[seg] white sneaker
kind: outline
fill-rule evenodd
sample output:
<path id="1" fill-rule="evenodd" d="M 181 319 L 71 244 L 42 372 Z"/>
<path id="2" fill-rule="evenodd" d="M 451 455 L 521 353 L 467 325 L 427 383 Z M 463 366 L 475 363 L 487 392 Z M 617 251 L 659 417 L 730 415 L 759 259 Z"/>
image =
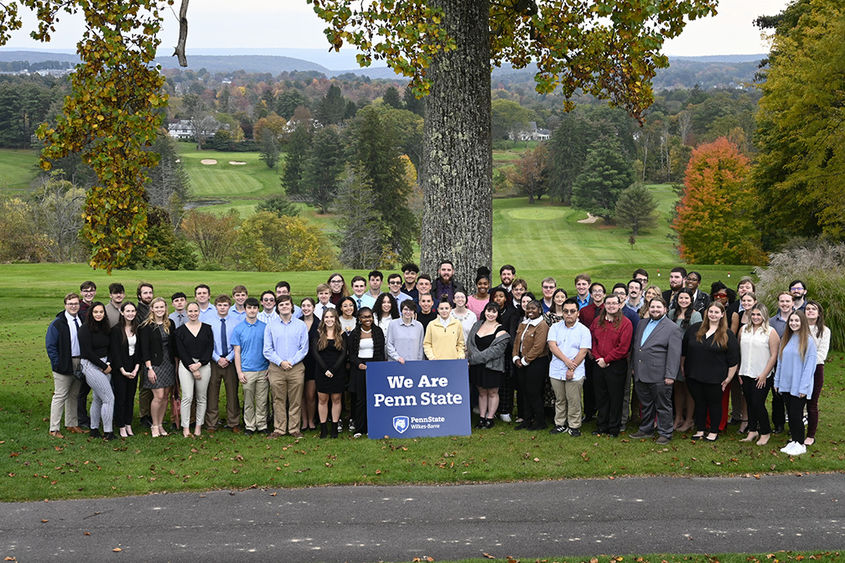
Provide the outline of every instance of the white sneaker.
<path id="1" fill-rule="evenodd" d="M 793 446 L 788 453 L 793 456 L 797 456 L 806 453 L 806 446 L 802 444 L 797 442 L 793 442 Z"/>
<path id="2" fill-rule="evenodd" d="M 790 454 L 791 449 L 795 443 L 795 442 L 790 441 L 787 445 L 779 450 L 783 453 Z"/>
<path id="3" fill-rule="evenodd" d="M 510 423 L 512 419 L 511 420 L 511 415 L 507 414 L 508 413 L 504 413 L 500 415 L 500 419 L 504 422 L 506 423 Z"/>

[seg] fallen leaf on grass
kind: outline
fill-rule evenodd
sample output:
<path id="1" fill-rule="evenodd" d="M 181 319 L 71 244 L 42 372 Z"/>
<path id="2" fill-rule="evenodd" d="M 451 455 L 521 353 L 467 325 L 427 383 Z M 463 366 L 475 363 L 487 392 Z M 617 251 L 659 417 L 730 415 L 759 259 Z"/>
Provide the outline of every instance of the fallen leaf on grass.
<path id="1" fill-rule="evenodd" d="M 488 553 L 484 552 L 482 554 L 485 558 L 490 559 L 495 559 L 495 556 L 492 555 Z"/>
<path id="2" fill-rule="evenodd" d="M 122 550 L 121 548 L 117 547 L 112 549 L 113 552 L 121 552 Z"/>
<path id="3" fill-rule="evenodd" d="M 87 531 L 85 531 L 84 534 L 86 536 L 91 536 L 91 532 Z"/>
<path id="4" fill-rule="evenodd" d="M 41 519 L 41 523 L 46 523 L 49 521 L 46 519 Z"/>

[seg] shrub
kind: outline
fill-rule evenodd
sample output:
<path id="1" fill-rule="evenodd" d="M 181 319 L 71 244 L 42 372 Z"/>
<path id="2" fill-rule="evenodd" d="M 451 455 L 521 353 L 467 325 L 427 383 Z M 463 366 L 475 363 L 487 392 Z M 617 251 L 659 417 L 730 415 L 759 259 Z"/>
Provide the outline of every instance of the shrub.
<path id="1" fill-rule="evenodd" d="M 805 283 L 808 291 L 807 297 L 819 302 L 824 309 L 825 324 L 831 328 L 831 349 L 845 350 L 845 243 L 833 243 L 822 240 L 795 240 L 778 252 L 771 254 L 768 267 L 755 269 L 755 273 L 759 278 L 757 292 L 772 311 L 776 309 L 776 294 L 787 289 L 793 280 L 799 279 Z"/>

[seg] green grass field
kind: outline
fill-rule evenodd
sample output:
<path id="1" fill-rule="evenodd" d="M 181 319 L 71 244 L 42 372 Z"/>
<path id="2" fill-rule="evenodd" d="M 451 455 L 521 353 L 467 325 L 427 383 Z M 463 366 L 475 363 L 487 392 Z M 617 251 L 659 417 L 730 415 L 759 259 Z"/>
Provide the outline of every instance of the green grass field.
<path id="1" fill-rule="evenodd" d="M 0 149 L 0 195 L 14 195 L 27 192 L 31 187 L 31 183 L 39 173 L 38 162 L 38 154 L 35 150 L 23 149 Z"/>
<path id="2" fill-rule="evenodd" d="M 309 434 L 299 441 L 250 438 L 224 431 L 196 440 L 184 440 L 179 434 L 154 440 L 137 425 L 135 438 L 108 443 L 73 434 L 61 442 L 47 436 L 52 380 L 43 344 L 46 327 L 61 307 L 61 296 L 89 277 L 97 282 L 102 299 L 108 282 L 118 280 L 125 284 L 130 293 L 141 278 L 154 284 L 158 296 L 178 290 L 189 292 L 198 281 L 209 283 L 214 293 L 229 292 L 235 283 L 244 283 L 254 295 L 282 278 L 290 280 L 296 297 L 311 294 L 317 283 L 326 280 L 326 272 L 267 273 L 219 272 L 116 271 L 110 276 L 81 265 L 0 265 L 0 361 L 5 369 L 0 384 L 0 469 L 5 501 L 106 496 L 172 491 L 263 486 L 295 487 L 341 484 L 464 483 L 638 475 L 718 476 L 794 472 L 843 471 L 845 455 L 837 430 L 845 423 L 845 362 L 840 351 L 832 354 L 828 365 L 818 441 L 810 454 L 792 459 L 778 451 L 786 439 L 779 435 L 765 449 L 739 442 L 734 426 L 715 444 L 694 443 L 679 435 L 669 446 L 659 447 L 652 442 L 589 436 L 592 425 L 585 426 L 585 435 L 578 439 L 512 430 L 512 425 L 498 424 L 493 430 L 466 437 L 394 440 L 353 440 L 347 432 L 341 440 L 322 441 Z M 608 264 L 592 272 L 594 277 L 608 283 L 628 279 L 629 266 Z M 527 272 L 532 289 L 538 289 L 540 272 Z M 705 282 L 719 271 L 705 272 Z"/>

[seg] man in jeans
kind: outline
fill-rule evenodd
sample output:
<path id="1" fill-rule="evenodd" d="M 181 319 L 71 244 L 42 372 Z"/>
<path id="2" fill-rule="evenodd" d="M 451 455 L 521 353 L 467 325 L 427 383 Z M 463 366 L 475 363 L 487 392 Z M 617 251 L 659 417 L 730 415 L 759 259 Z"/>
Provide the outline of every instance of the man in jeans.
<path id="1" fill-rule="evenodd" d="M 302 362 L 309 350 L 307 328 L 303 321 L 293 318 L 291 296 L 283 295 L 277 298 L 277 308 L 278 318 L 274 318 L 265 330 L 263 354 L 270 363 L 268 370 L 269 383 L 273 396 L 274 430 L 269 437 L 276 438 L 288 433 L 295 438 L 303 437 L 300 431 L 302 393 L 304 382 L 304 367 Z"/>

